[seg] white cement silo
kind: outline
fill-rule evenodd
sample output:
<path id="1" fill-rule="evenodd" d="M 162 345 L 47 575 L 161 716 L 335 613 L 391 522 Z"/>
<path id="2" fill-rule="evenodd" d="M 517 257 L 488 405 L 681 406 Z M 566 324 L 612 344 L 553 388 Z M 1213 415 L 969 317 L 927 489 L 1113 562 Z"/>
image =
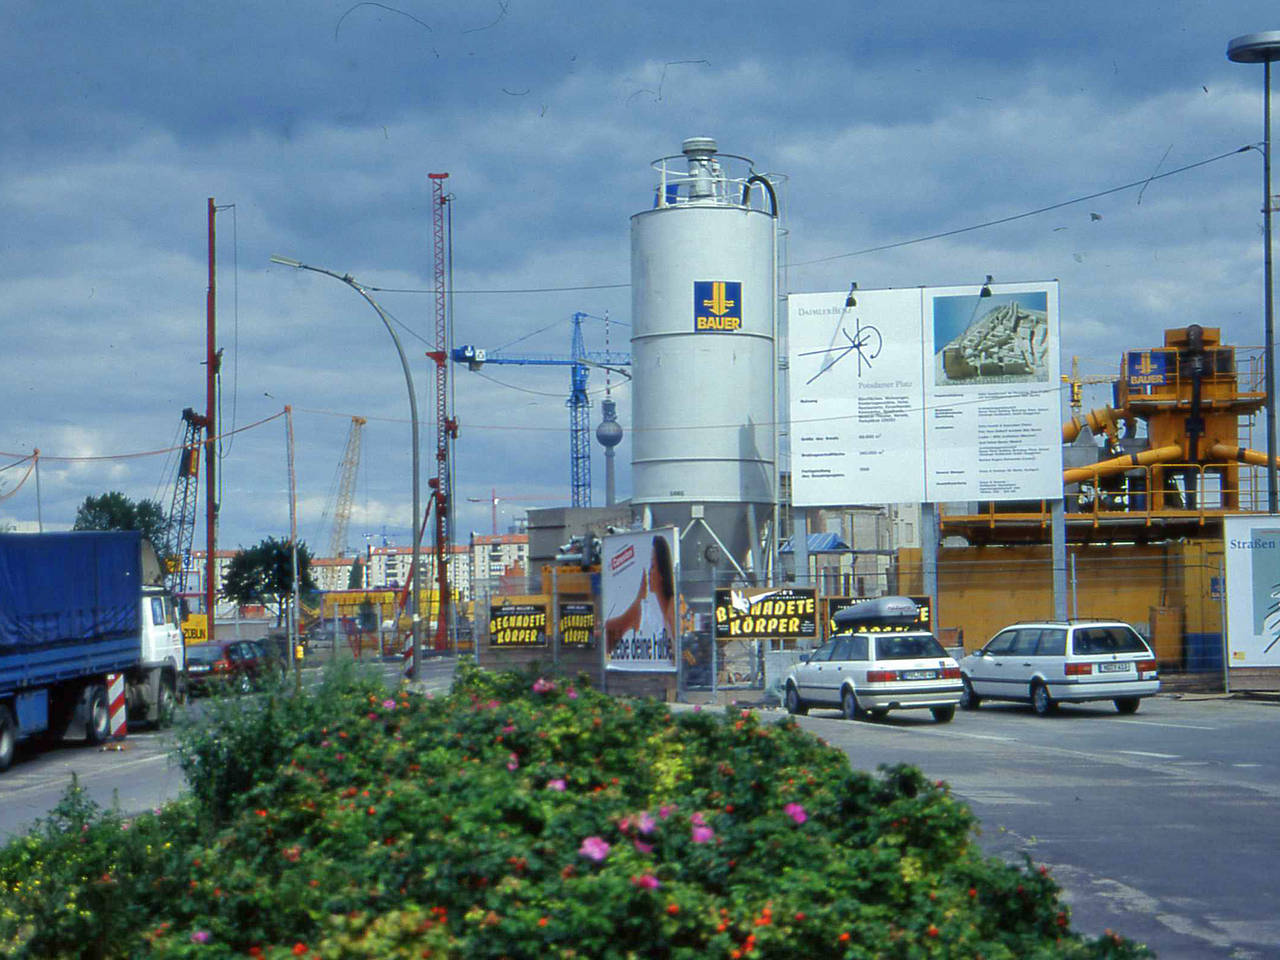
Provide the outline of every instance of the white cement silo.
<path id="1" fill-rule="evenodd" d="M 653 207 L 632 217 L 632 351 L 633 399 L 632 454 L 633 503 L 645 506 L 655 523 L 686 525 L 700 517 L 739 567 L 762 571 L 758 547 L 764 526 L 772 519 L 776 480 L 775 396 L 776 374 L 776 200 L 771 183 L 753 173 L 749 159 L 719 154 L 714 139 L 698 138 L 685 141 L 682 155 L 654 162 L 659 177 Z M 681 549 L 686 564 L 697 559 Z"/>

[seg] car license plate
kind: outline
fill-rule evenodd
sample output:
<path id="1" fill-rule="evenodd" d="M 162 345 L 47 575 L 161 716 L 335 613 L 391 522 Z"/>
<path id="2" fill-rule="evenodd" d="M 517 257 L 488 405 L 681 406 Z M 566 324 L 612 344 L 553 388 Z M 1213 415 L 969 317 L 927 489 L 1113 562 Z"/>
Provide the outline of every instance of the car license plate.
<path id="1" fill-rule="evenodd" d="M 931 670 L 910 670 L 902 672 L 902 676 L 904 680 L 930 680 L 937 679 L 937 671 Z"/>
<path id="2" fill-rule="evenodd" d="M 1131 668 L 1131 664 L 1127 662 L 1104 662 L 1099 665 L 1099 672 L 1128 672 Z"/>

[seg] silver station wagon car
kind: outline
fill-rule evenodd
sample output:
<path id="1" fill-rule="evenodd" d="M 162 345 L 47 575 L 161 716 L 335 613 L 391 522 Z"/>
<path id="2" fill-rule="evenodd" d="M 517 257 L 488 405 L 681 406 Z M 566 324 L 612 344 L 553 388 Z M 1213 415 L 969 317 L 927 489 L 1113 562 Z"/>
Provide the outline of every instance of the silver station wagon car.
<path id="1" fill-rule="evenodd" d="M 1032 622 L 1015 624 L 1000 631 L 982 649 L 963 658 L 960 663 L 964 690 L 961 706 L 975 710 L 983 699 L 1027 701 L 1041 717 L 1053 712 L 1058 704 L 1111 700 L 1120 714 L 1131 714 L 1138 709 L 1141 699 L 1156 694 L 1160 688 L 1156 658 L 1148 644 L 1131 626 L 1121 621 Z"/>
<path id="2" fill-rule="evenodd" d="M 785 682 L 785 706 L 791 714 L 805 714 L 810 707 L 839 708 L 847 719 L 874 719 L 898 709 L 929 709 L 939 723 L 953 719 L 962 691 L 959 667 L 930 632 L 909 628 L 916 619 L 916 604 L 907 597 L 882 597 L 840 611 L 835 617 L 838 633 L 795 665 Z"/>

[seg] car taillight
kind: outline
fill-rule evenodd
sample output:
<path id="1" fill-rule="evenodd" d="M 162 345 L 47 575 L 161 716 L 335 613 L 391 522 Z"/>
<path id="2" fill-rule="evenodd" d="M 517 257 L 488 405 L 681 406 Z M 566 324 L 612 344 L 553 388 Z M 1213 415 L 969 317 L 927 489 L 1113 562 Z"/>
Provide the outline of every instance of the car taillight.
<path id="1" fill-rule="evenodd" d="M 885 670 L 869 670 L 866 677 L 868 683 L 896 682 L 899 678 L 897 671 Z"/>
<path id="2" fill-rule="evenodd" d="M 946 667 L 942 669 L 941 674 L 942 678 L 947 679 L 959 679 L 961 676 L 961 672 L 958 666 L 956 667 Z"/>
<path id="3" fill-rule="evenodd" d="M 1091 675 L 1093 671 L 1093 665 L 1090 663 L 1069 663 L 1065 665 L 1065 674 L 1068 676 L 1082 676 Z"/>
<path id="4" fill-rule="evenodd" d="M 216 660 L 212 666 L 214 671 L 226 671 L 230 669 L 230 662 L 223 660 Z"/>
<path id="5" fill-rule="evenodd" d="M 1154 660 L 1143 660 L 1136 663 L 1136 668 L 1139 673 L 1155 672 L 1157 669 L 1157 662 Z"/>

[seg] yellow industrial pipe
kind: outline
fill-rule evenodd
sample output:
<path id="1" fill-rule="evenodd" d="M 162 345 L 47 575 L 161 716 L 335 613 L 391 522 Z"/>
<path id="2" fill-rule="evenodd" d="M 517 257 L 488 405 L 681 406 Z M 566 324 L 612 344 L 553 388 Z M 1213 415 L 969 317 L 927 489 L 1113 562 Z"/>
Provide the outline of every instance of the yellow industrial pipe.
<path id="1" fill-rule="evenodd" d="M 1209 449 L 1209 454 L 1215 459 L 1221 461 L 1236 461 L 1257 466 L 1267 466 L 1268 459 L 1265 453 L 1245 448 L 1218 443 L 1212 445 Z"/>
<path id="2" fill-rule="evenodd" d="M 1157 448 L 1098 462 L 1089 466 L 1069 469 L 1063 472 L 1063 485 L 1070 484 L 1122 472 L 1137 467 L 1143 467 L 1153 464 L 1174 462 L 1182 459 L 1184 455 L 1182 447 L 1176 443 Z"/>
<path id="3" fill-rule="evenodd" d="M 1123 412 L 1110 407 L 1100 407 L 1086 413 L 1083 419 L 1073 415 L 1070 420 L 1064 423 L 1062 429 L 1064 444 L 1072 443 L 1086 426 L 1094 436 L 1104 435 L 1114 444 L 1118 442 L 1118 433 L 1117 420 L 1124 420 L 1132 428 L 1132 418 Z"/>

